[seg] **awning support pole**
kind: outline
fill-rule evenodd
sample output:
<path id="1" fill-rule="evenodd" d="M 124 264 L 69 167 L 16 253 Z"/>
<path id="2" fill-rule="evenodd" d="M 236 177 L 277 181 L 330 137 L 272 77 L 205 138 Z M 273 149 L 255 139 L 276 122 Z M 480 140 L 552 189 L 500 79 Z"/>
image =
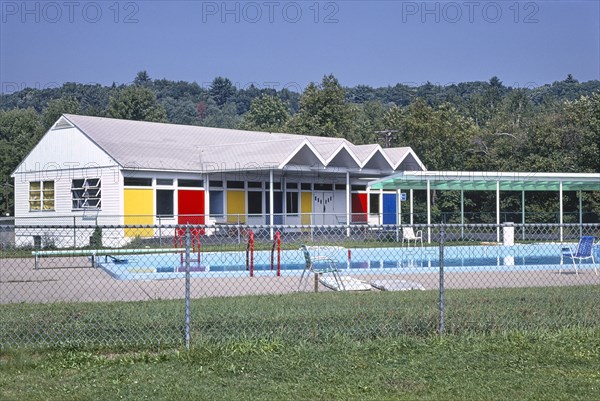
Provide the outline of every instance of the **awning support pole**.
<path id="1" fill-rule="evenodd" d="M 350 178 L 350 174 L 347 170 L 346 175 L 346 213 L 347 237 L 350 237 L 351 233 L 350 225 L 351 219 L 351 195 Z"/>
<path id="2" fill-rule="evenodd" d="M 580 190 L 578 191 L 579 199 L 579 235 L 580 237 L 583 236 L 583 219 L 582 200 L 582 191 Z"/>
<path id="3" fill-rule="evenodd" d="M 399 228 L 401 226 L 402 222 L 402 215 L 401 210 L 402 212 L 401 205 L 402 205 L 401 198 L 401 193 L 402 193 L 400 188 L 399 187 L 396 191 L 397 214 L 396 225 L 396 241 L 398 242 L 400 241 Z"/>
<path id="4" fill-rule="evenodd" d="M 464 190 L 461 190 L 461 240 L 464 240 Z"/>
<path id="5" fill-rule="evenodd" d="M 410 211 L 409 209 L 410 217 L 410 224 L 411 226 L 414 225 L 413 208 L 413 199 L 414 201 L 413 194 L 413 189 L 410 189 Z"/>
<path id="6" fill-rule="evenodd" d="M 430 181 L 428 178 L 427 183 L 427 215 L 428 235 L 428 243 L 431 243 L 431 226 L 430 228 L 431 222 L 431 200 Z"/>
<path id="7" fill-rule="evenodd" d="M 273 240 L 274 236 L 274 176 L 273 169 L 270 169 L 269 196 L 269 203 L 270 207 L 269 211 L 270 215 L 270 239 Z"/>
<path id="8" fill-rule="evenodd" d="M 525 208 L 525 190 L 522 190 L 522 236 L 523 242 L 525 239 L 525 225 L 526 221 Z"/>
<path id="9" fill-rule="evenodd" d="M 496 181 L 496 212 L 497 232 L 497 242 L 500 242 L 500 181 Z"/>
<path id="10" fill-rule="evenodd" d="M 559 183 L 559 214 L 560 234 L 560 242 L 563 242 L 563 190 L 563 183 L 561 180 Z"/>

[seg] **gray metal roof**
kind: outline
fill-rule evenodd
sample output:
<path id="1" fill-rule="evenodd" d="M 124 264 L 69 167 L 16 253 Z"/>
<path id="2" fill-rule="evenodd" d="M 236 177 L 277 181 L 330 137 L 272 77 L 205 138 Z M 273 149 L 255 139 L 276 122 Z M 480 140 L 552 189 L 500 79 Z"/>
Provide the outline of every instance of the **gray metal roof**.
<path id="1" fill-rule="evenodd" d="M 339 166 L 340 160 L 355 161 L 346 167 L 350 169 L 363 168 L 373 159 L 382 170 L 391 171 L 398 169 L 403 161 L 408 158 L 418 161 L 409 164 L 415 168 L 426 169 L 410 147 L 382 149 L 380 145 L 354 145 L 345 139 L 280 133 L 261 132 L 125 120 L 65 114 L 56 122 L 55 127 L 63 126 L 66 119 L 114 159 L 124 168 L 159 170 L 205 171 L 222 171 L 243 169 L 256 170 L 273 168 L 282 169 L 289 165 L 298 165 L 317 162 L 326 168 L 343 151 L 345 156 L 336 160 L 335 165 Z"/>

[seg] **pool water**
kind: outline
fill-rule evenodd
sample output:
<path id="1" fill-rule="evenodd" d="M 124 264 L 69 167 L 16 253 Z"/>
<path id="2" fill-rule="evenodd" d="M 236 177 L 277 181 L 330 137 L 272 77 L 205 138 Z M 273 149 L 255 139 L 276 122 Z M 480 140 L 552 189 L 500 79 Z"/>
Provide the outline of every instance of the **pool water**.
<path id="1" fill-rule="evenodd" d="M 539 270 L 558 269 L 562 263 L 565 269 L 573 268 L 571 260 L 562 258 L 561 253 L 564 244 L 527 244 L 510 246 L 452 246 L 444 248 L 444 267 L 446 271 L 495 271 L 508 269 L 517 270 Z M 334 261 L 339 270 L 347 269 L 354 274 L 375 273 L 382 270 L 386 272 L 425 273 L 435 272 L 440 269 L 439 247 L 389 248 L 370 248 L 350 249 L 350 259 L 346 248 L 333 249 L 325 247 L 321 249 L 310 249 L 313 258 L 324 257 Z M 121 256 L 118 262 L 108 258 L 99 257 L 97 264 L 115 279 L 124 280 L 139 279 L 148 280 L 182 278 L 185 274 L 185 267 L 179 254 L 144 254 Z M 245 276 L 249 274 L 246 270 L 246 252 L 205 252 L 191 255 L 190 270 L 192 277 Z M 305 265 L 304 256 L 300 250 L 288 250 L 281 253 L 281 275 L 299 275 Z M 274 275 L 276 266 L 271 270 L 271 251 L 257 251 L 254 255 L 254 275 Z M 581 269 L 593 268 L 591 261 L 583 261 Z M 596 260 L 600 263 L 600 248 L 595 247 Z M 316 266 L 321 266 L 324 262 L 315 261 Z"/>

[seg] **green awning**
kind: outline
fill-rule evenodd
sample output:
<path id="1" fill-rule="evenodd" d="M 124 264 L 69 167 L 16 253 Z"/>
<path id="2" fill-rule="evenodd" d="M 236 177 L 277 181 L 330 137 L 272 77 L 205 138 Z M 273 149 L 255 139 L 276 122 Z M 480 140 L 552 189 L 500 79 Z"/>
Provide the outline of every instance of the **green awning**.
<path id="1" fill-rule="evenodd" d="M 600 173 L 543 173 L 487 172 L 443 171 L 408 171 L 389 176 L 369 183 L 370 188 L 375 190 L 382 189 L 386 190 L 409 189 L 426 190 L 428 183 L 432 190 L 495 191 L 498 183 L 501 191 L 560 191 L 561 182 L 563 191 L 600 191 Z"/>

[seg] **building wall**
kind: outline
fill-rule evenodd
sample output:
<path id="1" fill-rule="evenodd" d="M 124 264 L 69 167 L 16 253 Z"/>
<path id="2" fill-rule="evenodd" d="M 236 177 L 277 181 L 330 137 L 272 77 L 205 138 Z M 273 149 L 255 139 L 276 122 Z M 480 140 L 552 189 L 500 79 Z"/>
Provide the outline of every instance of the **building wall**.
<path id="1" fill-rule="evenodd" d="M 242 190 L 228 190 L 226 193 L 226 201 L 227 205 L 226 209 L 227 213 L 227 222 L 230 223 L 242 223 L 242 224 L 246 222 L 245 216 L 246 210 L 246 192 Z"/>
<path id="2" fill-rule="evenodd" d="M 100 225 L 116 225 L 123 224 L 122 217 L 123 213 L 122 202 L 122 180 L 120 172 L 113 167 L 99 168 L 61 170 L 20 173 L 15 176 L 14 184 L 15 190 L 15 225 L 24 227 L 35 226 L 66 225 L 89 226 L 89 229 L 81 228 L 75 232 L 65 230 L 61 231 L 27 228 L 17 229 L 15 242 L 17 246 L 25 246 L 34 245 L 34 236 L 41 236 L 46 246 L 54 245 L 58 247 L 71 246 L 89 246 L 89 237 L 96 223 Z M 87 178 L 100 179 L 101 187 L 101 206 L 99 210 L 74 210 L 72 188 L 73 180 L 80 180 Z M 54 185 L 54 210 L 30 210 L 29 195 L 30 182 L 45 182 L 52 181 Z M 116 238 L 111 238 L 109 233 L 104 236 L 104 240 L 107 244 L 120 238 L 120 233 L 115 231 L 111 234 Z"/>
<path id="3" fill-rule="evenodd" d="M 385 224 L 397 224 L 398 200 L 396 193 L 383 193 L 382 206 L 383 210 L 382 223 Z"/>
<path id="4" fill-rule="evenodd" d="M 311 215 L 313 210 L 312 205 L 312 192 L 307 192 L 303 191 L 301 194 L 301 204 L 300 208 L 302 216 L 301 219 L 301 224 L 306 225 L 311 224 Z"/>
<path id="5" fill-rule="evenodd" d="M 368 208 L 367 201 L 367 193 L 352 193 L 351 208 L 352 213 L 351 220 L 354 223 L 366 223 L 367 221 Z"/>
<path id="6" fill-rule="evenodd" d="M 124 170 L 100 148 L 75 127 L 49 131 L 21 164 L 15 173 L 15 216 L 17 225 L 70 225 L 85 226 L 78 233 L 54 234 L 47 241 L 57 246 L 88 246 L 90 236 L 96 223 L 102 225 L 148 225 L 157 224 L 168 225 L 185 223 L 178 215 L 187 214 L 208 215 L 208 208 L 219 212 L 208 221 L 203 216 L 187 222 L 200 224 L 226 221 L 230 223 L 269 224 L 269 174 L 264 172 L 200 174 L 156 171 Z M 275 224 L 346 224 L 346 196 L 345 183 L 345 174 L 340 167 L 340 174 L 332 174 L 329 180 L 323 181 L 323 177 L 283 177 L 279 171 L 274 178 L 276 203 L 275 208 Z M 73 180 L 86 179 L 99 179 L 101 183 L 101 208 L 95 212 L 76 210 L 73 206 Z M 29 210 L 29 192 L 30 182 L 52 181 L 54 185 L 54 210 Z M 150 237 L 157 235 L 154 229 L 121 229 L 104 236 L 104 242 L 108 245 L 122 243 L 123 238 Z M 172 213 L 158 216 L 157 191 L 173 191 Z M 49 237 L 49 231 L 41 229 L 37 233 L 27 229 L 16 233 L 16 245 L 33 245 L 35 236 Z M 251 217 L 246 216 L 250 209 L 248 192 L 262 192 L 260 209 L 262 214 Z M 287 208 L 287 192 L 297 193 L 298 213 L 287 212 L 289 216 L 280 216 Z M 350 205 L 353 212 L 365 210 L 362 201 L 364 196 L 353 189 Z M 193 189 L 178 184 L 179 180 L 202 180 L 202 184 Z M 126 183 L 130 178 L 147 179 L 147 184 L 136 186 Z M 221 194 L 212 197 L 214 205 L 210 203 L 211 181 L 216 183 L 215 191 Z M 321 186 L 329 185 L 330 189 L 311 189 L 317 180 Z M 229 182 L 243 182 L 242 188 L 229 187 Z M 161 235 L 168 236 L 175 233 L 168 230 L 161 230 Z"/>
<path id="7" fill-rule="evenodd" d="M 179 216 L 178 219 L 178 224 L 205 224 L 205 217 L 204 219 L 205 209 L 204 205 L 205 201 L 205 194 L 203 190 L 178 189 L 177 194 L 178 194 L 177 211 Z"/>
<path id="8" fill-rule="evenodd" d="M 17 172 L 35 171 L 40 172 L 45 172 L 61 170 L 104 168 L 105 167 L 114 167 L 114 177 L 118 174 L 119 168 L 118 163 L 100 148 L 84 134 L 76 128 L 69 128 L 65 129 L 57 129 L 48 131 L 40 141 L 18 167 Z"/>
<path id="9" fill-rule="evenodd" d="M 154 219 L 155 210 L 154 199 L 154 189 L 138 188 L 124 188 L 124 225 L 151 225 L 155 224 Z M 151 228 L 125 228 L 124 233 L 125 237 L 154 237 L 154 230 Z"/>

